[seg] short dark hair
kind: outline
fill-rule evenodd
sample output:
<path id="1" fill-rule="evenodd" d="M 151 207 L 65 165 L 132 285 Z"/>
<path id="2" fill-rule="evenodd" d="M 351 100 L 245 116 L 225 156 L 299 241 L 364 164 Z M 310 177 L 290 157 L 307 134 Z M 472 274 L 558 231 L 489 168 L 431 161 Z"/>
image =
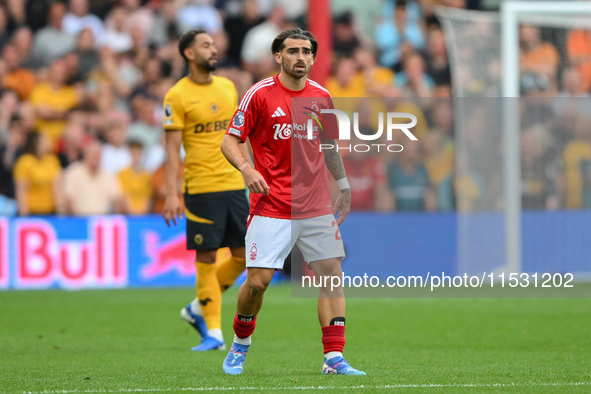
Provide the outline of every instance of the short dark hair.
<path id="1" fill-rule="evenodd" d="M 315 58 L 318 50 L 318 43 L 313 35 L 308 31 L 302 29 L 298 27 L 295 28 L 287 29 L 280 33 L 274 40 L 271 46 L 271 50 L 272 54 L 274 54 L 282 51 L 285 46 L 284 41 L 289 38 L 296 39 L 307 40 L 311 42 L 312 48 L 312 53 Z"/>
<path id="2" fill-rule="evenodd" d="M 182 36 L 179 41 L 178 48 L 179 51 L 184 60 L 187 62 L 188 60 L 184 54 L 184 50 L 191 45 L 195 38 L 198 34 L 207 34 L 207 32 L 203 29 L 194 29 L 188 31 L 184 34 Z"/>

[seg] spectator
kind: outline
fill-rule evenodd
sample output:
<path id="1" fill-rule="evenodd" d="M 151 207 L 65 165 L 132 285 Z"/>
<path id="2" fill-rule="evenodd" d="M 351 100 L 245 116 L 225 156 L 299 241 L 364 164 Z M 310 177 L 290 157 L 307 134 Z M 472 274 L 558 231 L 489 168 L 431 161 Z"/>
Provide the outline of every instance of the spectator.
<path id="1" fill-rule="evenodd" d="M 378 65 L 377 63 L 376 54 L 370 49 L 363 47 L 358 47 L 354 53 L 354 58 L 360 68 L 367 94 L 373 96 L 383 96 L 388 94 L 387 89 L 394 79 L 394 74 L 392 70 Z"/>
<path id="2" fill-rule="evenodd" d="M 75 48 L 75 36 L 63 30 L 62 20 L 66 12 L 66 6 L 60 2 L 55 2 L 50 6 L 48 17 L 48 25 L 36 32 L 33 47 L 33 52 L 36 62 L 42 67 L 46 67 L 50 65 L 54 59 L 62 56 L 71 51 Z"/>
<path id="3" fill-rule="evenodd" d="M 353 14 L 350 12 L 346 12 L 342 15 L 334 20 L 333 49 L 337 57 L 352 57 L 355 50 L 361 46 L 361 43 L 356 34 L 355 31 L 353 19 Z"/>
<path id="4" fill-rule="evenodd" d="M 100 60 L 97 51 L 94 49 L 95 45 L 95 37 L 92 30 L 85 28 L 78 33 L 77 46 L 73 53 L 79 58 L 78 69 L 78 74 L 81 78 L 85 79 L 88 74 L 98 65 Z"/>
<path id="5" fill-rule="evenodd" d="M 8 128 L 7 135 L 5 139 L 5 143 L 0 144 L 0 194 L 11 199 L 15 199 L 15 193 L 13 172 L 16 161 L 22 155 L 25 143 L 26 131 L 23 126 L 18 115 L 12 115 Z"/>
<path id="6" fill-rule="evenodd" d="M 74 163 L 67 168 L 64 173 L 64 191 L 66 199 L 67 212 L 77 216 L 102 215 L 122 211 L 122 205 L 121 194 L 118 182 L 116 176 L 104 171 L 100 167 L 101 155 L 101 145 L 97 142 L 93 142 L 85 146 L 83 156 L 83 161 Z"/>
<path id="7" fill-rule="evenodd" d="M 137 27 L 142 37 L 146 37 L 153 23 L 154 16 L 152 10 L 147 7 L 141 7 L 141 0 L 121 0 L 120 4 L 125 9 L 127 16 L 125 23 L 125 31 L 131 32 L 134 27 Z M 113 19 L 107 18 L 105 25 L 108 30 L 113 27 Z"/>
<path id="8" fill-rule="evenodd" d="M 583 205 L 583 198 L 584 180 L 582 170 L 584 163 L 591 160 L 591 130 L 589 127 L 591 120 L 586 116 L 582 116 L 578 117 L 574 126 L 574 139 L 568 142 L 563 151 L 565 187 L 565 206 L 569 209 L 580 209 Z"/>
<path id="9" fill-rule="evenodd" d="M 126 168 L 119 172 L 118 177 L 122 191 L 124 212 L 134 215 L 138 215 L 147 214 L 150 210 L 150 204 L 152 200 L 152 178 L 150 173 L 146 171 L 142 164 L 143 154 L 142 142 L 135 140 L 129 140 L 128 145 L 132 160 L 131 166 Z"/>
<path id="10" fill-rule="evenodd" d="M 10 36 L 10 32 L 8 30 L 8 17 L 7 12 L 5 8 L 1 3 L 0 5 L 0 51 L 2 50 L 4 45 L 8 40 Z"/>
<path id="11" fill-rule="evenodd" d="M 6 72 L 2 81 L 4 87 L 11 89 L 16 92 L 21 100 L 27 100 L 36 82 L 35 74 L 31 71 L 20 66 L 20 61 L 18 52 L 14 43 L 9 42 L 3 47 L 2 56 L 6 65 Z"/>
<path id="12" fill-rule="evenodd" d="M 556 94 L 556 98 L 553 102 L 554 113 L 562 118 L 570 118 L 576 116 L 582 116 L 591 113 L 591 99 L 589 93 L 582 90 L 581 77 L 578 69 L 574 67 L 571 67 L 564 70 L 562 74 L 562 90 Z"/>
<path id="13" fill-rule="evenodd" d="M 63 213 L 63 202 L 60 185 L 61 168 L 57 157 L 51 153 L 51 144 L 47 137 L 40 133 L 30 132 L 27 137 L 24 153 L 17 161 L 14 167 L 14 178 L 16 185 L 16 196 L 18 207 L 18 211 L 21 216 L 50 214 L 55 213 Z"/>
<path id="14" fill-rule="evenodd" d="M 17 115 L 19 100 L 18 95 L 13 90 L 5 89 L 0 92 L 0 142 L 5 140 L 9 134 L 10 128 L 10 123 L 12 122 L 12 118 Z"/>
<path id="15" fill-rule="evenodd" d="M 26 26 L 20 26 L 14 32 L 11 40 L 14 44 L 18 53 L 19 63 L 21 67 L 33 70 L 36 70 L 40 65 L 35 59 L 32 52 L 33 44 L 33 34 L 30 28 Z"/>
<path id="16" fill-rule="evenodd" d="M 482 209 L 482 201 L 487 191 L 485 188 L 485 182 L 481 176 L 470 167 L 467 154 L 459 153 L 456 159 L 457 166 L 455 171 L 441 181 L 437 189 L 437 203 L 439 210 L 444 211 L 456 210 L 460 212 L 469 212 L 478 209 Z"/>
<path id="17" fill-rule="evenodd" d="M 357 69 L 357 64 L 353 59 L 347 58 L 343 58 L 338 60 L 335 67 L 335 73 L 327 79 L 326 87 L 333 97 L 366 97 L 366 91 L 363 76 Z"/>
<path id="18" fill-rule="evenodd" d="M 380 51 L 380 62 L 384 67 L 393 68 L 400 62 L 403 52 L 408 49 L 421 50 L 424 48 L 425 42 L 419 20 L 408 13 L 406 1 L 397 0 L 395 6 L 393 18 L 391 17 L 386 19 L 379 24 L 376 29 L 375 38 L 376 43 Z"/>
<path id="19" fill-rule="evenodd" d="M 27 18 L 25 6 L 25 2 L 21 0 L 7 0 L 6 3 L 9 16 L 9 28 L 12 32 L 19 26 L 25 25 L 27 22 Z"/>
<path id="20" fill-rule="evenodd" d="M 246 0 L 242 2 L 242 12 L 236 16 L 227 18 L 224 23 L 224 28 L 227 33 L 230 44 L 228 51 L 228 61 L 231 65 L 238 66 L 240 65 L 240 61 L 241 49 L 247 33 L 254 27 L 262 23 L 265 19 L 260 16 L 258 6 L 256 0 Z"/>
<path id="21" fill-rule="evenodd" d="M 521 151 L 522 183 L 521 187 L 522 195 L 522 208 L 532 210 L 544 210 L 542 209 L 554 210 L 559 208 L 559 202 L 553 177 L 557 175 L 557 171 L 549 171 L 548 165 L 547 150 L 548 146 L 552 143 L 548 130 L 541 124 L 536 124 L 523 131 L 521 135 Z"/>
<path id="22" fill-rule="evenodd" d="M 389 186 L 393 193 L 394 199 L 395 210 L 400 212 L 415 211 L 431 211 L 435 210 L 435 197 L 431 189 L 427 172 L 424 165 L 421 162 L 421 158 L 419 150 L 420 144 L 414 140 L 405 144 L 402 152 L 397 155 L 397 159 L 388 165 Z"/>
<path id="23" fill-rule="evenodd" d="M 144 148 L 147 151 L 160 142 L 163 132 L 159 122 L 156 122 L 155 115 L 155 106 L 153 101 L 147 97 L 137 96 L 134 100 L 134 111 L 136 119 L 128 128 L 126 136 L 128 140 L 132 139 L 141 141 Z"/>
<path id="24" fill-rule="evenodd" d="M 425 66 L 423 58 L 417 52 L 413 52 L 404 57 L 403 64 L 403 71 L 397 74 L 395 78 L 396 85 L 401 88 L 408 96 L 423 97 L 432 97 L 433 94 L 434 84 L 433 78 L 429 75 L 425 73 Z"/>
<path id="25" fill-rule="evenodd" d="M 83 158 L 82 152 L 84 143 L 88 141 L 87 135 L 83 125 L 77 122 L 70 122 L 67 127 L 61 142 L 61 148 L 58 157 L 61 167 L 64 169 L 73 163 L 81 161 Z"/>
<path id="26" fill-rule="evenodd" d="M 271 44 L 274 38 L 282 31 L 285 22 L 284 17 L 284 12 L 281 7 L 275 6 L 266 21 L 250 29 L 245 36 L 241 52 L 241 58 L 244 69 L 250 72 L 254 75 L 257 81 L 267 76 L 276 66 L 274 58 L 270 51 Z"/>
<path id="27" fill-rule="evenodd" d="M 132 165 L 132 157 L 129 148 L 125 143 L 125 123 L 119 120 L 113 120 L 107 125 L 106 136 L 107 143 L 103 146 L 100 166 L 101 170 L 109 173 L 115 175 L 124 169 Z"/>
<path id="28" fill-rule="evenodd" d="M 178 10 L 177 15 L 177 19 L 181 33 L 193 29 L 203 29 L 213 36 L 222 31 L 223 27 L 223 22 L 219 13 L 211 4 L 211 2 L 206 0 L 185 0 L 183 5 Z"/>
<path id="29" fill-rule="evenodd" d="M 544 76 L 549 80 L 551 85 L 555 87 L 555 82 L 560 60 L 558 52 L 554 46 L 550 43 L 542 41 L 539 28 L 526 24 L 520 26 L 519 36 L 520 42 L 520 62 L 521 72 L 527 72 Z"/>
<path id="30" fill-rule="evenodd" d="M 109 14 L 109 18 L 112 22 L 110 27 L 106 29 L 103 39 L 102 45 L 106 46 L 114 53 L 121 53 L 129 51 L 132 46 L 132 38 L 128 31 L 124 28 L 127 15 L 126 9 L 121 7 L 114 7 Z"/>
<path id="31" fill-rule="evenodd" d="M 424 142 L 425 158 L 424 162 L 429 178 L 430 184 L 436 187 L 447 177 L 452 173 L 454 164 L 454 152 L 453 145 L 446 142 L 445 136 L 440 133 L 434 132 L 428 132 L 426 136 L 422 141 Z"/>
<path id="32" fill-rule="evenodd" d="M 581 90 L 588 93 L 591 87 L 591 31 L 587 30 L 573 30 L 568 35 L 566 47 L 569 63 L 572 66 L 577 68 L 581 77 Z"/>
<path id="33" fill-rule="evenodd" d="M 445 38 L 443 32 L 440 28 L 433 28 L 429 31 L 428 40 L 427 53 L 426 70 L 427 74 L 433 77 L 435 87 L 451 85 L 451 73 L 447 55 L 447 50 L 445 42 Z"/>
<path id="34" fill-rule="evenodd" d="M 47 136 L 53 146 L 63 133 L 65 129 L 67 116 L 69 110 L 76 106 L 78 99 L 76 91 L 73 87 L 65 85 L 66 79 L 66 72 L 64 60 L 60 59 L 56 59 L 51 64 L 46 82 L 42 82 L 36 85 L 31 93 L 30 102 L 34 106 L 36 119 L 35 126 L 36 129 Z"/>
<path id="35" fill-rule="evenodd" d="M 180 32 L 176 19 L 177 11 L 177 6 L 175 0 L 163 0 L 157 7 L 156 11 L 153 15 L 153 23 L 152 27 L 148 33 L 148 40 L 149 44 L 159 47 L 165 47 L 170 41 L 174 41 L 178 40 Z M 150 3 L 155 5 L 155 2 Z"/>
<path id="36" fill-rule="evenodd" d="M 97 44 L 100 44 L 102 40 L 104 32 L 104 25 L 100 18 L 90 12 L 88 0 L 69 0 L 69 12 L 67 12 L 63 19 L 63 30 L 73 36 L 78 36 L 84 29 L 90 29 Z"/>

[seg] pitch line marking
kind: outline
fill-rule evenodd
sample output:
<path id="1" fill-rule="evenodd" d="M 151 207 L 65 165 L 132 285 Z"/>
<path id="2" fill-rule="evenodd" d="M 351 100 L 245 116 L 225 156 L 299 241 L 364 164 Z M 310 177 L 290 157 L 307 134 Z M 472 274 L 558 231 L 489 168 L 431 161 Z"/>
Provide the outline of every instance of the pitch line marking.
<path id="1" fill-rule="evenodd" d="M 204 391 L 224 391 L 241 390 L 264 391 L 303 390 L 348 390 L 371 389 L 396 389 L 419 388 L 492 388 L 497 387 L 501 388 L 506 387 L 555 387 L 578 386 L 584 386 L 591 385 L 591 381 L 589 382 L 540 383 L 516 384 L 504 384 L 500 383 L 486 384 L 467 384 L 457 385 L 435 384 L 415 384 L 393 385 L 381 385 L 335 386 L 315 386 L 271 387 L 254 387 L 250 386 L 242 387 L 216 387 L 160 388 L 146 388 L 110 390 L 65 390 L 43 391 L 24 391 L 23 394 L 60 394 L 83 393 L 122 393 L 145 392 L 163 392 L 186 391 L 193 391 L 197 392 Z"/>

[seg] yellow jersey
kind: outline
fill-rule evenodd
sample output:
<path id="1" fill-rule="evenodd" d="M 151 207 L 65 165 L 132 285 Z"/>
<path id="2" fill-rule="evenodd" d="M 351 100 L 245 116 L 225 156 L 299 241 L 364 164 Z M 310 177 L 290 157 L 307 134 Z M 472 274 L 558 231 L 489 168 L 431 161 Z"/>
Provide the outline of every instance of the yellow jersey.
<path id="1" fill-rule="evenodd" d="M 136 172 L 133 168 L 129 167 L 119 172 L 118 177 L 123 195 L 128 199 L 130 206 L 130 214 L 135 215 L 147 214 L 152 195 L 152 178 L 150 173 L 146 171 Z"/>
<path id="2" fill-rule="evenodd" d="M 228 79 L 213 75 L 211 83 L 197 83 L 186 76 L 177 82 L 166 94 L 163 105 L 164 109 L 163 127 L 167 131 L 181 130 L 183 134 L 183 145 L 186 153 L 183 186 L 183 192 L 191 194 L 198 194 L 245 189 L 245 184 L 241 173 L 230 164 L 220 150 L 222 140 L 238 105 L 238 96 L 234 84 Z"/>
<path id="3" fill-rule="evenodd" d="M 77 105 L 78 99 L 75 89 L 70 86 L 64 86 L 58 89 L 53 89 L 49 83 L 39 83 L 32 90 L 29 100 L 35 106 L 45 105 L 55 110 L 68 111 Z M 65 130 L 67 123 L 67 119 L 59 120 L 44 120 L 40 118 L 36 118 L 35 123 L 36 130 L 46 135 L 54 146 Z"/>
<path id="4" fill-rule="evenodd" d="M 14 180 L 27 182 L 28 188 L 26 199 L 31 214 L 49 214 L 55 212 L 54 189 L 54 183 L 62 171 L 58 158 L 52 154 L 46 156 L 40 160 L 34 155 L 30 154 L 23 154 L 17 161 L 14 168 Z"/>

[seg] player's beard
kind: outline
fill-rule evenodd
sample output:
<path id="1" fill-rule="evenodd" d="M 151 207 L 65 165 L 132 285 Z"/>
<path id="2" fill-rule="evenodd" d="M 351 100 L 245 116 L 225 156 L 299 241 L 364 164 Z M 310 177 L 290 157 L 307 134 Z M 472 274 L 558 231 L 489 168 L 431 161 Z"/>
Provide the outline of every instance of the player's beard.
<path id="1" fill-rule="evenodd" d="M 305 77 L 308 73 L 310 68 L 310 65 L 306 65 L 305 63 L 297 63 L 290 67 L 284 62 L 286 61 L 282 62 L 282 69 L 288 74 L 297 79 Z M 296 69 L 296 65 L 304 65 L 304 69 Z"/>
<path id="2" fill-rule="evenodd" d="M 218 61 L 217 59 L 215 60 L 204 60 L 198 63 L 198 66 L 204 69 L 209 72 L 215 71 L 217 69 L 218 65 Z"/>

